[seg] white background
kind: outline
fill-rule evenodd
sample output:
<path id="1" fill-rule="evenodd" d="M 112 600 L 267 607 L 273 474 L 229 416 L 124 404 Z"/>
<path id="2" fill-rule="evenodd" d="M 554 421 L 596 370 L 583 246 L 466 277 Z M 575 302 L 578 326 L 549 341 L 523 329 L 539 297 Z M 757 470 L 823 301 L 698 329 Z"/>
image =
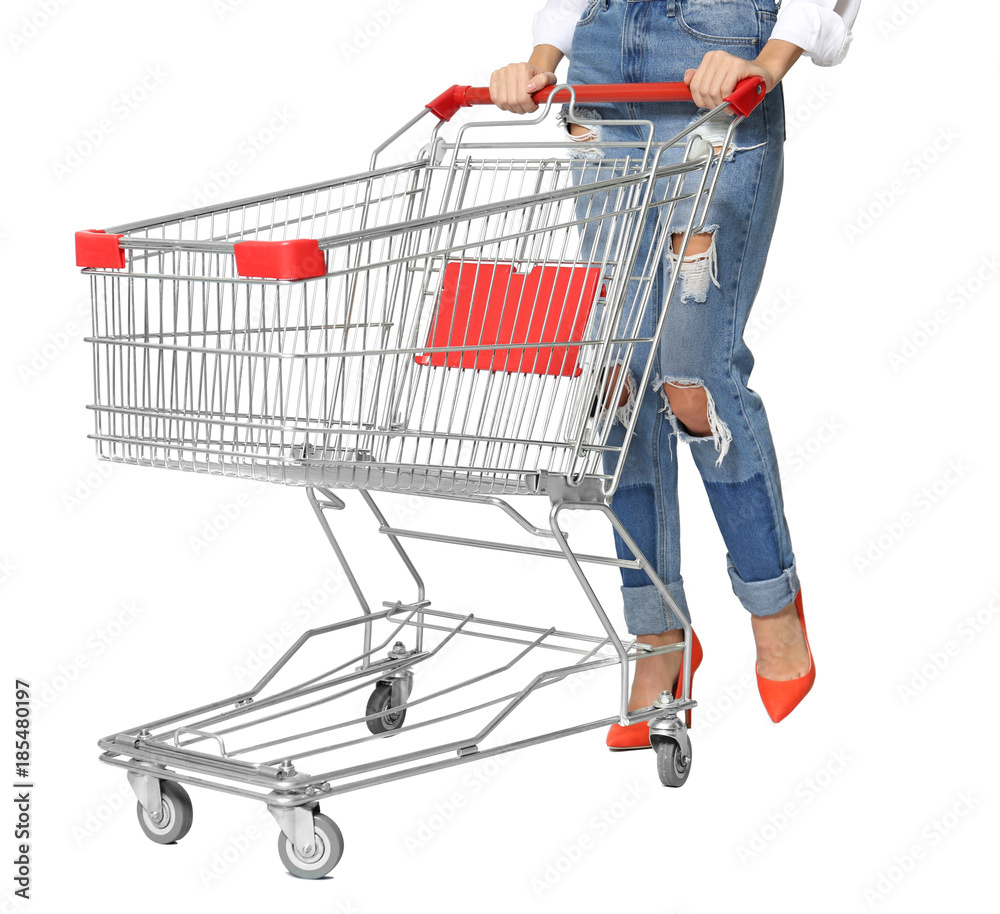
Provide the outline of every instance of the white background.
<path id="1" fill-rule="evenodd" d="M 238 690 L 243 666 L 329 577 L 334 563 L 299 491 L 96 463 L 88 436 L 87 284 L 73 266 L 73 232 L 188 208 L 200 198 L 249 195 L 363 170 L 371 148 L 452 82 L 484 84 L 494 67 L 528 55 L 534 2 L 472 3 L 467 0 L 284 0 L 138 2 L 11 0 L 0 17 L 5 126 L 0 219 L 3 504 L 0 549 L 6 715 L 11 720 L 14 676 L 30 680 L 42 705 L 34 718 L 34 900 L 20 906 L 4 870 L 0 910 L 58 911 L 101 904 L 126 909 L 359 911 L 625 908 L 677 912 L 989 909 L 995 844 L 995 656 L 1000 636 L 996 456 L 997 237 L 995 4 L 959 11 L 943 0 L 865 0 L 847 63 L 830 71 L 799 63 L 784 86 L 790 120 L 784 205 L 749 336 L 785 477 L 786 501 L 819 676 L 813 694 L 780 726 L 771 725 L 756 695 L 749 621 L 728 587 L 722 545 L 693 465 L 685 458 L 683 481 L 684 575 L 706 659 L 696 681 L 695 769 L 684 790 L 660 788 L 651 753 L 607 753 L 600 730 L 524 751 L 501 766 L 461 768 L 349 795 L 324 805 L 345 832 L 348 850 L 332 878 L 314 884 L 288 877 L 275 854 L 276 826 L 248 801 L 195 791 L 195 827 L 182 843 L 164 849 L 141 836 L 123 772 L 98 764 L 97 737 Z M 540 623 L 591 624 L 564 568 L 441 549 L 418 549 L 436 605 Z M 614 712 L 611 692 L 597 686 L 552 691 L 525 720 L 542 728 Z M 341 524 L 367 579 L 383 585 L 382 567 L 355 496 Z M 327 622 L 356 612 L 341 589 L 312 618 Z M 193 542 L 236 504 L 238 516 L 207 549 Z M 112 126 L 88 155 L 70 155 L 105 118 Z M 610 548 L 610 531 L 580 526 L 595 548 Z M 617 618 L 614 575 L 599 580 Z M 233 160 L 238 172 L 223 189 L 217 175 Z M 269 137 L 251 161 L 245 143 Z M 430 524 L 437 508 L 408 518 Z M 375 590 L 373 602 L 407 594 Z M 462 806 L 443 822 L 456 793 Z"/>

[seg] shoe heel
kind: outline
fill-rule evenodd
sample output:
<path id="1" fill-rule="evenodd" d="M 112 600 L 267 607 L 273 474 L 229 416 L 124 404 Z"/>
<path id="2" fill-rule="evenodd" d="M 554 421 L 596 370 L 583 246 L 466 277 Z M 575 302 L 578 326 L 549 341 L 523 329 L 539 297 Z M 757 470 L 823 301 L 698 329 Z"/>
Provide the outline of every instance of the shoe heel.
<path id="1" fill-rule="evenodd" d="M 607 734 L 606 741 L 607 747 L 613 750 L 650 748 L 648 722 L 642 721 L 624 728 L 618 724 L 612 724 Z M 696 634 L 692 629 L 692 668 L 691 677 L 692 691 L 694 675 L 703 660 L 703 649 Z M 678 676 L 674 683 L 672 695 L 679 698 L 681 682 L 683 675 L 683 658 Z M 686 709 L 685 717 L 687 728 L 691 727 L 691 709 Z"/>
<path id="2" fill-rule="evenodd" d="M 703 659 L 704 654 L 701 643 L 693 629 L 692 630 L 692 652 L 691 650 L 692 663 L 690 683 L 691 687 L 691 697 L 693 697 L 693 689 L 694 677 Z M 683 676 L 683 658 L 677 679 L 674 685 L 674 693 L 675 698 L 679 698 L 681 693 L 681 687 Z M 692 724 L 692 708 L 685 709 L 685 721 L 686 727 L 690 729 Z"/>

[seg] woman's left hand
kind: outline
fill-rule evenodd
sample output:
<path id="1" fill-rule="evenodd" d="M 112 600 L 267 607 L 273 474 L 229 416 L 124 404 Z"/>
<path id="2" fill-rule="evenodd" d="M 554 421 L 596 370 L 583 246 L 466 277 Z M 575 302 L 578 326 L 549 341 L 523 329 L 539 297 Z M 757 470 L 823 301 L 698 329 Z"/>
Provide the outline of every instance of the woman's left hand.
<path id="1" fill-rule="evenodd" d="M 690 87 L 694 102 L 701 108 L 714 108 L 721 104 L 724 98 L 733 92 L 738 82 L 747 77 L 758 76 L 764 80 L 767 91 L 770 91 L 779 80 L 771 70 L 758 62 L 745 60 L 718 49 L 706 53 L 697 69 L 687 69 L 684 75 L 684 82 Z"/>

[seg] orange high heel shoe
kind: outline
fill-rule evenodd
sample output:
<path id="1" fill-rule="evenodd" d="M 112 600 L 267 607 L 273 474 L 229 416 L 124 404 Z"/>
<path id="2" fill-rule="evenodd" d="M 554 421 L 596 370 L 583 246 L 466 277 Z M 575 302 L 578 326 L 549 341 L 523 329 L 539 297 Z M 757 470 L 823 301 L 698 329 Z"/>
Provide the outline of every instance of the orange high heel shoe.
<path id="1" fill-rule="evenodd" d="M 608 732 L 606 742 L 607 746 L 614 750 L 636 749 L 651 748 L 649 733 L 649 726 L 647 721 L 640 721 L 624 727 L 619 724 L 612 724 Z M 696 634 L 692 628 L 692 665 L 691 680 L 693 689 L 693 678 L 703 659 L 703 653 L 702 646 Z M 678 675 L 673 685 L 672 693 L 676 698 L 680 693 L 680 685 L 683 675 L 683 657 Z"/>
<path id="2" fill-rule="evenodd" d="M 810 666 L 806 674 L 796 679 L 780 681 L 767 679 L 756 673 L 758 688 L 763 703 L 771 719 L 776 723 L 788 716 L 812 688 L 815 680 L 815 667 L 807 634 L 804 619 L 801 588 L 794 599 L 809 658 Z"/>

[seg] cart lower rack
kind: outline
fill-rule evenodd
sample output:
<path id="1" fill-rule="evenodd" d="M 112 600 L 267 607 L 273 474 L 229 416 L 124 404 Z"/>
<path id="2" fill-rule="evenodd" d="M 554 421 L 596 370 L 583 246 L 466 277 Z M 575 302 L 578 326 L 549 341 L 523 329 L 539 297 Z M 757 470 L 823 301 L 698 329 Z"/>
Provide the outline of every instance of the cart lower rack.
<path id="1" fill-rule="evenodd" d="M 763 92 L 754 78 L 676 137 L 657 138 L 644 120 L 635 145 L 493 138 L 513 122 L 467 122 L 449 139 L 443 128 L 460 107 L 489 102 L 488 90 L 453 86 L 377 149 L 368 173 L 77 236 L 78 263 L 90 277 L 93 306 L 94 433 L 99 455 L 108 460 L 301 486 L 362 610 L 358 616 L 306 631 L 251 689 L 102 738 L 103 761 L 127 769 L 142 829 L 154 842 L 174 843 L 193 823 L 188 784 L 264 801 L 279 825 L 279 855 L 291 874 L 314 879 L 330 872 L 343 854 L 343 835 L 319 804 L 343 793 L 464 763 L 610 724 L 648 721 L 662 783 L 681 787 L 690 773 L 690 624 L 610 507 L 667 310 L 650 308 L 651 282 L 672 226 L 684 221 L 680 252 L 705 223 L 724 158 L 699 136 L 699 127 L 734 108 L 726 141 Z M 552 558 L 567 562 L 601 625 L 596 635 L 500 620 L 434 606 L 403 543 L 407 538 Z M 619 637 L 583 569 L 590 564 L 642 569 L 684 626 L 684 643 L 655 649 Z M 355 488 L 413 580 L 415 595 L 370 602 L 351 570 L 329 518 L 346 507 L 337 490 Z M 528 545 L 405 529 L 388 524 L 372 493 L 401 492 L 498 508 L 533 541 Z M 510 736 L 512 715 L 551 686 L 602 668 L 616 676 L 620 702 L 610 715 L 527 736 Z M 576 102 L 691 100 L 684 84 L 547 88 L 535 96 L 545 107 L 519 130 L 545 122 L 554 100 L 568 101 L 568 120 L 583 123 Z M 639 656 L 683 651 L 681 694 L 663 693 L 651 707 L 628 711 L 629 667 Z M 577 553 L 560 522 L 567 511 L 594 511 L 606 517 L 632 555 L 629 559 Z M 413 161 L 380 166 L 379 156 L 430 113 L 438 118 L 427 143 Z M 549 499 L 548 526 L 538 527 L 501 496 L 542 495 Z M 457 652 L 479 651 L 473 676 L 441 678 Z M 329 645 L 359 635 L 361 645 L 331 666 Z M 473 130 L 487 131 L 488 143 L 468 140 Z"/>

